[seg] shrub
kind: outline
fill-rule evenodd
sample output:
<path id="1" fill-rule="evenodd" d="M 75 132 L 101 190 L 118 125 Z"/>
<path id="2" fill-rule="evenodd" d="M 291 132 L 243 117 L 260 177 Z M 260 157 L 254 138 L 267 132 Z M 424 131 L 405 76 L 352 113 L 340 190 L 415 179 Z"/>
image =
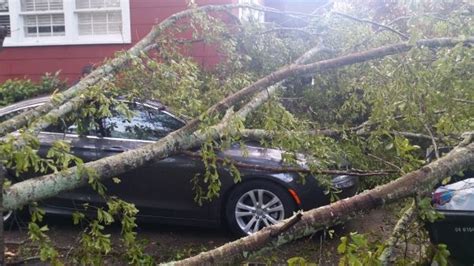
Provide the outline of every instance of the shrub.
<path id="1" fill-rule="evenodd" d="M 0 107 L 23 100 L 37 96 L 53 93 L 56 90 L 61 90 L 66 88 L 66 82 L 62 80 L 58 77 L 59 71 L 53 74 L 47 73 L 41 78 L 40 82 L 35 83 L 30 80 L 15 79 L 6 81 L 2 84 L 0 84 Z"/>

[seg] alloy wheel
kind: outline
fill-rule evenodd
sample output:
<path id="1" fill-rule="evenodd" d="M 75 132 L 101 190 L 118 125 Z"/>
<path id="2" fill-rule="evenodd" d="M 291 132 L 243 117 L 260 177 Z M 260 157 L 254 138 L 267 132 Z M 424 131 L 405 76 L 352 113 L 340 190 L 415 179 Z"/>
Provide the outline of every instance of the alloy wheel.
<path id="1" fill-rule="evenodd" d="M 285 215 L 285 210 L 282 201 L 273 193 L 264 189 L 254 189 L 245 193 L 239 198 L 235 207 L 235 218 L 240 229 L 248 235 L 252 234 L 267 226 L 275 224 L 284 219 Z"/>
<path id="2" fill-rule="evenodd" d="M 8 211 L 3 213 L 3 221 L 5 222 L 10 219 L 13 214 L 13 211 L 11 210 Z"/>

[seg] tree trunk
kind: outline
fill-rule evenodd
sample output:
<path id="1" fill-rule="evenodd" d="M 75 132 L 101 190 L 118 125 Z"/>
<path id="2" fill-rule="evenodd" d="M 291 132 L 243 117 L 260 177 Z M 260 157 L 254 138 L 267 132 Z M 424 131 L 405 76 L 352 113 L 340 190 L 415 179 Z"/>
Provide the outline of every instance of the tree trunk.
<path id="1" fill-rule="evenodd" d="M 431 192 L 432 188 L 444 178 L 455 174 L 474 164 L 474 142 L 464 147 L 458 147 L 442 158 L 419 169 L 409 173 L 389 183 L 364 192 L 355 196 L 312 210 L 303 213 L 302 219 L 287 231 L 276 237 L 272 237 L 272 232 L 278 231 L 280 227 L 284 226 L 285 222 L 265 228 L 254 234 L 224 245 L 211 251 L 204 252 L 193 257 L 179 261 L 168 263 L 174 265 L 201 265 L 212 264 L 227 261 L 233 257 L 246 252 L 253 252 L 267 248 L 274 248 L 299 238 L 310 235 L 327 227 L 346 221 L 355 216 L 362 210 L 369 210 L 417 194 L 423 194 Z"/>

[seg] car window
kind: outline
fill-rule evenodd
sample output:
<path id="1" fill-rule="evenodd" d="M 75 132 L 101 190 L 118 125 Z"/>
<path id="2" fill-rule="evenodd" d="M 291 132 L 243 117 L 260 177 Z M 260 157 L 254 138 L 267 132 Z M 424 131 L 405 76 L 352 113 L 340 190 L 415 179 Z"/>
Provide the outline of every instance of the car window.
<path id="1" fill-rule="evenodd" d="M 44 131 L 47 132 L 61 133 L 72 134 L 84 135 L 93 136 L 98 136 L 97 129 L 97 122 L 93 121 L 88 121 L 94 119 L 88 119 L 90 120 L 85 119 L 81 120 L 81 126 L 79 127 L 77 123 L 74 123 L 74 119 L 70 116 L 66 116 L 66 118 L 61 118 L 56 122 L 47 127 Z"/>
<path id="2" fill-rule="evenodd" d="M 184 125 L 182 122 L 165 112 L 139 104 L 130 104 L 129 107 L 133 114 L 130 118 L 112 109 L 112 116 L 103 119 L 103 129 L 101 129 L 103 136 L 107 137 L 131 139 L 150 140 L 155 141 L 160 139 L 172 132 L 180 128 Z"/>

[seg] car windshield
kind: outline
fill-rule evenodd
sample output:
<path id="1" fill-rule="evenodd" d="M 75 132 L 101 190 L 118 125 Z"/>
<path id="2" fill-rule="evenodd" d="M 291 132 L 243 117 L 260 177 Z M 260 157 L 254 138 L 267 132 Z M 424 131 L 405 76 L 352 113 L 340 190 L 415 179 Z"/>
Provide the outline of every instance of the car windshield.
<path id="1" fill-rule="evenodd" d="M 130 104 L 129 107 L 133 114 L 131 118 L 113 109 L 111 117 L 103 118 L 100 127 L 101 135 L 105 137 L 148 140 L 158 140 L 172 132 L 182 127 L 183 123 L 170 115 L 169 113 L 162 111 L 140 104 Z"/>
<path id="2" fill-rule="evenodd" d="M 66 117 L 51 125 L 44 130 L 46 132 L 63 133 L 104 137 L 145 140 L 155 141 L 160 139 L 170 133 L 184 126 L 184 123 L 176 118 L 171 114 L 153 107 L 139 103 L 127 103 L 132 115 L 128 116 L 112 108 L 112 116 L 104 118 L 84 118 L 78 121 L 70 116 Z M 6 114 L 0 118 L 1 122 L 21 113 L 36 107 L 36 105 L 32 107 L 28 106 L 21 109 Z"/>

